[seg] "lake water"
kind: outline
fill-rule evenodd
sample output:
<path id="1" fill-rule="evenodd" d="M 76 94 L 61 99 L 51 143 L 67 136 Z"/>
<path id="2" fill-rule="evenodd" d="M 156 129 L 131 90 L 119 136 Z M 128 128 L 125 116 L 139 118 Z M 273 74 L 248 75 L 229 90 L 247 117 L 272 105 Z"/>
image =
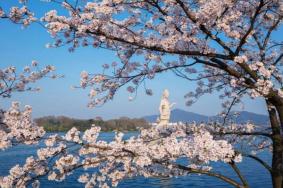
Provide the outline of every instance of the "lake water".
<path id="1" fill-rule="evenodd" d="M 192 175 L 188 176 L 175 178 L 147 178 L 138 177 L 125 180 L 119 183 L 118 187 L 123 188 L 130 188 L 134 187 L 137 188 L 141 187 L 154 188 L 178 188 L 187 187 L 196 188 L 219 187 L 228 188 L 232 186 L 216 178 L 206 176 L 202 175 Z M 23 164 L 28 156 L 35 155 L 36 151 L 42 144 L 34 146 L 21 145 L 10 148 L 4 151 L 0 151 L 0 177 L 8 174 L 10 168 L 17 164 Z M 259 164 L 253 160 L 244 158 L 243 162 L 238 165 L 240 169 L 249 182 L 250 187 L 255 188 L 267 188 L 272 187 L 271 179 L 269 173 Z M 47 178 L 43 178 L 40 180 L 42 188 L 52 187 L 53 188 L 75 188 L 84 187 L 84 185 L 78 182 L 77 177 L 85 170 L 81 169 L 82 170 L 78 170 L 61 182 L 48 181 Z M 213 164 L 213 170 L 217 172 L 222 173 L 232 178 L 238 177 L 228 165 L 216 163 L 217 164 Z M 111 140 L 115 133 L 102 133 L 99 139 L 107 140 Z M 262 153 L 258 156 L 266 161 L 270 162 L 271 158 L 270 154 L 266 153 Z M 134 132 L 128 133 L 124 135 L 128 137 L 138 134 Z"/>

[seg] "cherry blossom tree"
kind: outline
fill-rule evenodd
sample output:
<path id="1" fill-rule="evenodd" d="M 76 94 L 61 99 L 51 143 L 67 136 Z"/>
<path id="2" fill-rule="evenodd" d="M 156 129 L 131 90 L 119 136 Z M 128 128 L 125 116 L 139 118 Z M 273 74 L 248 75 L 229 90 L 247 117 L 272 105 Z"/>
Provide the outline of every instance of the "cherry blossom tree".
<path id="1" fill-rule="evenodd" d="M 265 100 L 270 119 L 270 132 L 260 134 L 269 137 L 272 141 L 272 150 L 273 154 L 271 172 L 274 187 L 282 187 L 283 140 L 282 136 L 283 120 L 283 104 L 281 67 L 282 63 L 282 41 L 274 40 L 273 36 L 281 25 L 283 10 L 283 3 L 277 0 L 267 1 L 263 0 L 237 1 L 225 0 L 220 7 L 218 0 L 205 1 L 199 0 L 186 1 L 176 0 L 115 1 L 106 1 L 84 2 L 78 1 L 74 4 L 67 1 L 62 1 L 62 6 L 70 12 L 69 16 L 61 15 L 55 10 L 48 12 L 43 18 L 50 33 L 55 38 L 55 42 L 51 46 L 57 47 L 68 42 L 71 46 L 69 50 L 73 51 L 80 46 L 88 46 L 108 48 L 115 51 L 120 60 L 119 64 L 114 62 L 104 66 L 105 70 L 112 67 L 114 74 L 90 74 L 82 72 L 81 87 L 92 87 L 90 94 L 92 99 L 89 106 L 94 106 L 103 103 L 112 98 L 119 88 L 126 84 L 132 84 L 127 88 L 131 93 L 145 80 L 154 78 L 156 74 L 171 70 L 178 76 L 191 81 L 198 81 L 198 86 L 195 91 L 186 95 L 188 105 L 204 94 L 216 91 L 224 91 L 220 97 L 229 99 L 222 104 L 228 110 L 224 113 L 228 114 L 233 105 L 240 102 L 243 96 L 248 95 L 252 98 L 261 97 Z M 166 60 L 168 56 L 176 58 L 172 61 Z M 136 61 L 137 57 L 143 57 L 144 61 Z M 151 89 L 147 87 L 146 92 L 151 95 Z"/>
<path id="2" fill-rule="evenodd" d="M 99 128 L 94 126 L 83 133 L 73 128 L 65 136 L 53 135 L 45 140 L 46 147 L 38 150 L 37 157 L 29 157 L 23 166 L 18 165 L 11 169 L 9 175 L 1 179 L 1 183 L 6 187 L 34 185 L 39 186 L 38 177 L 45 175 L 51 180 L 62 180 L 77 168 L 97 169 L 97 173 L 84 174 L 78 179 L 88 187 L 98 186 L 107 187 L 110 181 L 114 187 L 122 179 L 139 175 L 147 177 L 160 176 L 176 176 L 197 173 L 216 177 L 236 187 L 250 187 L 235 163 L 241 161 L 241 157 L 253 158 L 269 171 L 272 178 L 273 187 L 279 188 L 283 187 L 283 110 L 282 73 L 283 41 L 276 37 L 282 28 L 283 4 L 281 0 L 223 0 L 220 7 L 218 0 L 134 0 L 69 1 L 50 0 L 50 3 L 61 4 L 68 14 L 61 9 L 48 11 L 40 20 L 54 38 L 54 42 L 50 43 L 47 47 L 59 47 L 68 44 L 70 53 L 80 46 L 87 47 L 106 48 L 115 52 L 120 61 L 103 65 L 104 73 L 94 73 L 82 72 L 80 88 L 90 88 L 90 98 L 89 107 L 100 105 L 112 99 L 117 91 L 123 86 L 128 85 L 127 90 L 132 93 L 145 81 L 154 79 L 156 75 L 171 71 L 179 77 L 199 83 L 197 88 L 185 95 L 188 106 L 207 93 L 218 92 L 223 100 L 224 120 L 220 124 L 167 126 L 160 129 L 154 128 L 147 130 L 142 130 L 140 135 L 126 140 L 122 140 L 122 134 L 117 134 L 114 140 L 108 143 L 98 140 Z M 233 106 L 240 103 L 244 96 L 264 99 L 270 120 L 270 127 L 266 129 L 249 124 L 245 125 L 232 124 L 226 120 Z M 214 172 L 208 162 L 212 161 L 227 162 L 239 177 L 240 182 Z M 254 154 L 268 148 L 272 154 L 272 165 L 268 164 Z M 2 10 L 0 16 L 18 22 L 22 22 L 13 16 L 17 11 L 11 10 L 11 15 Z M 15 17 L 25 18 L 33 17 L 33 13 L 22 11 Z M 176 160 L 183 157 L 187 159 L 188 165 L 179 164 Z M 152 88 L 146 88 L 145 92 L 149 95 L 153 94 Z M 239 142 L 244 148 L 238 149 Z"/>

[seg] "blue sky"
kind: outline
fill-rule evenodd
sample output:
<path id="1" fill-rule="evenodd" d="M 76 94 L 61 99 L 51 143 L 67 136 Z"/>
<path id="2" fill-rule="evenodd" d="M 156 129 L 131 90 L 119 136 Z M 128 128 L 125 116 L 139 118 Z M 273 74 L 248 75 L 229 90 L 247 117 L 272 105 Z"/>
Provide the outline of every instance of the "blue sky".
<path id="1" fill-rule="evenodd" d="M 189 107 L 185 106 L 184 94 L 195 89 L 195 84 L 176 77 L 171 73 L 163 74 L 157 77 L 155 80 L 146 82 L 148 87 L 153 88 L 154 96 L 146 96 L 142 88 L 139 90 L 137 98 L 133 101 L 128 101 L 129 94 L 126 90 L 126 88 L 122 88 L 114 99 L 101 107 L 91 109 L 87 108 L 88 97 L 87 96 L 89 90 L 71 89 L 71 85 L 79 85 L 80 73 L 83 69 L 92 72 L 99 72 L 102 64 L 111 62 L 116 59 L 115 54 L 110 51 L 99 49 L 95 49 L 91 47 L 78 49 L 73 53 L 69 53 L 67 48 L 47 49 L 44 45 L 52 41 L 47 31 L 36 24 L 23 30 L 21 26 L 12 24 L 6 21 L 0 21 L 0 68 L 12 65 L 21 70 L 25 65 L 30 64 L 32 60 L 37 60 L 42 65 L 52 64 L 56 67 L 57 73 L 65 75 L 65 78 L 55 80 L 49 79 L 45 79 L 40 81 L 36 84 L 42 88 L 41 92 L 16 93 L 9 99 L 0 99 L 0 108 L 6 108 L 10 105 L 11 101 L 20 101 L 23 105 L 27 104 L 32 105 L 34 117 L 39 117 L 49 115 L 64 115 L 79 118 L 94 118 L 99 115 L 105 119 L 116 118 L 122 116 L 135 117 L 139 117 L 158 113 L 158 108 L 162 92 L 166 87 L 170 92 L 170 100 L 178 104 L 174 107 L 206 115 L 216 115 L 221 109 L 221 102 L 218 98 L 218 94 L 208 95 L 203 96 L 197 103 Z M 263 100 L 253 100 L 246 98 L 245 110 L 257 113 L 266 114 L 265 106 Z M 45 3 L 40 2 L 31 8 L 37 8 L 41 14 L 47 8 Z"/>

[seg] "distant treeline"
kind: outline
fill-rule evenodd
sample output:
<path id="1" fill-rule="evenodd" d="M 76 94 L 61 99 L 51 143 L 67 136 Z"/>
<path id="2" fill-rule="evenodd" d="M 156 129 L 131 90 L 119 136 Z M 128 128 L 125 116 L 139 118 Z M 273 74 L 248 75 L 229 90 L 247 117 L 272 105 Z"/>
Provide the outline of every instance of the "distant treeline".
<path id="1" fill-rule="evenodd" d="M 40 118 L 34 120 L 39 126 L 43 126 L 46 132 L 62 132 L 70 130 L 72 127 L 76 127 L 78 130 L 83 131 L 91 127 L 92 124 L 94 124 L 101 127 L 101 131 L 105 132 L 117 130 L 118 131 L 135 131 L 139 129 L 140 128 L 149 128 L 150 126 L 146 120 L 142 119 L 135 119 L 137 118 L 132 119 L 124 117 L 119 119 L 114 119 L 105 121 L 103 120 L 98 120 L 90 119 L 86 120 L 69 118 L 70 117 L 61 116 L 55 117 L 57 116 L 48 116 Z"/>

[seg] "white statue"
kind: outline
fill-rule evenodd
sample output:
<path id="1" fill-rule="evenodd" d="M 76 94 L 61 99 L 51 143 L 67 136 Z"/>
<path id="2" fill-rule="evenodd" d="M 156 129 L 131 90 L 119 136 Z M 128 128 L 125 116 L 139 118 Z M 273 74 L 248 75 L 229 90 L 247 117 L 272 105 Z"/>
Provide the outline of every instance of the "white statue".
<path id="1" fill-rule="evenodd" d="M 166 88 L 163 92 L 163 93 L 160 104 L 159 108 L 160 116 L 157 120 L 158 125 L 168 125 L 170 118 L 171 109 L 175 103 L 170 104 L 169 99 L 169 92 Z"/>

